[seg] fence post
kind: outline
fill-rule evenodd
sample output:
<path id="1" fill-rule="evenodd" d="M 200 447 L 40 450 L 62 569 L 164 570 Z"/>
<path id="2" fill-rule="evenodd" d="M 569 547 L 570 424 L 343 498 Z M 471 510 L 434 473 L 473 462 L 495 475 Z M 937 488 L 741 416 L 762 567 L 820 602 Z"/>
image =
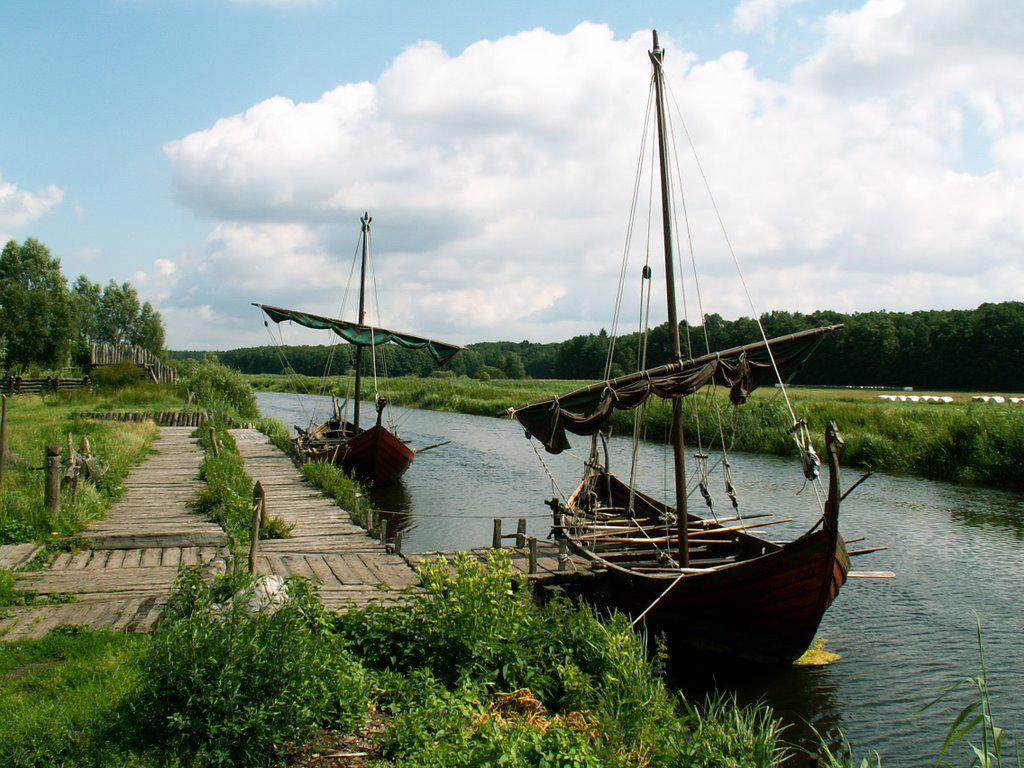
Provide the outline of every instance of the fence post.
<path id="1" fill-rule="evenodd" d="M 528 570 L 529 574 L 535 574 L 537 571 L 538 547 L 538 543 L 536 537 L 529 537 L 528 543 L 529 545 L 528 564 L 529 562 Z"/>
<path id="2" fill-rule="evenodd" d="M 395 532 L 393 543 L 393 552 L 400 555 L 402 550 L 403 534 L 401 530 Z"/>
<path id="3" fill-rule="evenodd" d="M 265 490 L 260 481 L 256 481 L 253 490 L 253 505 L 258 504 L 260 513 L 260 525 L 261 529 L 265 529 L 267 525 L 268 521 L 267 507 Z"/>
<path id="4" fill-rule="evenodd" d="M 568 569 L 569 560 L 567 542 L 566 538 L 558 538 L 558 571 L 564 571 Z"/>
<path id="5" fill-rule="evenodd" d="M 260 530 L 262 507 L 261 501 L 257 495 L 254 488 L 254 495 L 252 507 L 251 530 L 251 537 L 248 561 L 248 566 L 250 575 L 254 575 L 256 571 L 256 565 L 258 554 L 258 545 Z"/>
<path id="6" fill-rule="evenodd" d="M 220 456 L 220 449 L 216 434 L 215 426 L 209 426 L 209 436 L 212 450 L 214 457 L 219 458 Z"/>
<path id="7" fill-rule="evenodd" d="M 79 480 L 79 469 L 77 465 L 73 435 L 69 432 L 67 436 L 68 466 L 71 482 L 71 494 L 70 503 L 73 508 L 76 505 Z"/>
<path id="8" fill-rule="evenodd" d="M 515 544 L 516 548 L 524 548 L 526 541 L 527 523 L 526 518 L 522 518 L 518 518 L 517 525 L 516 542 Z"/>
<path id="9" fill-rule="evenodd" d="M 0 396 L 0 483 L 2 483 L 7 441 L 7 395 L 4 394 Z"/>
<path id="10" fill-rule="evenodd" d="M 374 509 L 370 506 L 366 511 L 365 515 L 365 519 L 367 534 L 372 536 L 374 525 Z"/>
<path id="11" fill-rule="evenodd" d="M 44 501 L 46 506 L 53 515 L 59 514 L 60 506 L 60 486 L 61 452 L 59 446 L 49 445 L 45 447 L 45 484 Z"/>
<path id="12" fill-rule="evenodd" d="M 386 547 L 387 541 L 387 527 L 388 529 L 387 519 L 381 516 L 379 530 L 379 538 L 381 545 Z"/>
<path id="13" fill-rule="evenodd" d="M 493 521 L 492 544 L 492 548 L 497 549 L 502 549 L 502 539 L 501 541 L 502 533 L 502 520 L 499 518 L 494 518 Z"/>

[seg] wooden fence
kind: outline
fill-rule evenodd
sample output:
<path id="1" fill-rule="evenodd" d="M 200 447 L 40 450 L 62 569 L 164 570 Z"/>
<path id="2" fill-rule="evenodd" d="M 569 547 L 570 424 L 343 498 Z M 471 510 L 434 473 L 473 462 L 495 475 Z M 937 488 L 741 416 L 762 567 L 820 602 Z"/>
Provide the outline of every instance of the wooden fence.
<path id="1" fill-rule="evenodd" d="M 126 362 L 131 362 L 145 369 L 152 380 L 161 383 L 174 383 L 177 379 L 177 373 L 175 369 L 148 350 L 135 345 L 121 344 L 104 344 L 93 343 L 90 348 L 90 366 L 95 367 L 105 365 L 114 365 Z"/>
<path id="2" fill-rule="evenodd" d="M 72 390 L 87 386 L 91 383 L 88 376 L 81 378 L 40 377 L 7 376 L 0 379 L 0 393 L 9 395 L 26 394 L 38 394 L 63 390 Z"/>
<path id="3" fill-rule="evenodd" d="M 77 414 L 78 417 L 87 419 L 137 422 L 152 421 L 159 426 L 184 426 L 197 427 L 202 425 L 213 418 L 213 414 L 208 412 L 157 411 L 155 412 L 85 412 Z"/>

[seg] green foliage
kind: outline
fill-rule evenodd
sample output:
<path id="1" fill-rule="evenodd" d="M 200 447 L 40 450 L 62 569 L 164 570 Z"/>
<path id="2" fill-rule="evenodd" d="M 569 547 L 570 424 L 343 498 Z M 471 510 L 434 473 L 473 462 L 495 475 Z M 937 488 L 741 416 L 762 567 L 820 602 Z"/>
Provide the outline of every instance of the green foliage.
<path id="1" fill-rule="evenodd" d="M 715 735 L 720 753 L 740 756 L 732 765 L 777 766 L 784 755 L 761 747 L 773 742 L 778 726 L 770 715 L 739 714 L 726 704 L 681 713 L 663 683 L 658 666 L 648 659 L 645 644 L 622 615 L 601 621 L 591 608 L 559 598 L 539 607 L 521 577 L 508 570 L 508 553 L 495 552 L 485 567 L 467 555 L 423 565 L 419 573 L 427 593 L 400 607 L 377 606 L 335 617 L 335 628 L 370 668 L 392 674 L 416 672 L 427 688 L 426 700 L 411 705 L 400 689 L 394 709 L 401 714 L 385 745 L 401 765 L 485 765 L 495 755 L 509 753 L 510 765 L 711 765 L 704 754 L 686 745 L 691 726 Z M 495 693 L 527 689 L 544 710 L 545 719 L 486 720 L 486 703 Z M 430 738 L 435 727 L 444 737 Z M 544 763 L 557 753 L 559 762 Z"/>
<path id="2" fill-rule="evenodd" d="M 129 361 L 124 361 L 116 364 L 100 366 L 94 369 L 90 376 L 94 385 L 101 387 L 120 388 L 133 385 L 138 385 L 147 381 L 146 372 L 139 366 Z"/>
<path id="3" fill-rule="evenodd" d="M 301 467 L 301 473 L 304 479 L 319 489 L 326 495 L 336 500 L 338 505 L 349 511 L 351 518 L 356 524 L 365 525 L 365 515 L 362 508 L 356 514 L 356 500 L 365 496 L 365 492 L 359 482 L 346 473 L 343 469 L 325 461 L 304 463 Z"/>
<path id="4" fill-rule="evenodd" d="M 289 454 L 292 452 L 292 440 L 290 432 L 283 422 L 277 419 L 266 417 L 258 420 L 255 424 L 255 428 L 264 434 L 270 439 L 271 443 L 284 453 Z"/>
<path id="5" fill-rule="evenodd" d="M 131 715 L 148 741 L 188 758 L 190 766 L 242 766 L 265 765 L 289 744 L 311 737 L 319 727 L 329 725 L 344 732 L 362 724 L 370 695 L 370 678 L 336 638 L 324 630 L 322 608 L 307 583 L 301 580 L 288 581 L 289 600 L 275 612 L 246 610 L 238 600 L 223 612 L 210 609 L 214 597 L 195 569 L 185 569 L 179 577 L 179 596 L 168 620 L 158 629 L 140 662 L 140 685 L 130 705 Z"/>
<path id="6" fill-rule="evenodd" d="M 253 390 L 248 381 L 237 371 L 210 360 L 200 362 L 188 361 L 179 365 L 180 383 L 193 393 L 195 402 L 206 408 L 240 421 L 255 420 L 260 416 Z"/>
<path id="7" fill-rule="evenodd" d="M 29 238 L 20 246 L 13 240 L 9 241 L 0 253 L 0 326 L 4 339 L 6 367 L 19 369 L 32 365 L 57 368 L 65 366 L 72 320 L 66 281 L 61 272 L 60 261 L 51 256 L 49 249 L 39 241 Z"/>
<path id="8" fill-rule="evenodd" d="M 205 515 L 222 526 L 234 542 L 240 545 L 249 543 L 251 528 L 253 482 L 246 472 L 235 442 L 228 431 L 221 425 L 216 425 L 215 432 L 220 448 L 220 456 L 215 456 L 211 448 L 209 430 L 202 427 L 198 432 L 199 443 L 205 450 L 205 455 L 200 467 L 200 476 L 206 482 L 193 503 L 195 511 Z"/>
<path id="9" fill-rule="evenodd" d="M 206 452 L 200 467 L 200 476 L 206 483 L 192 504 L 195 511 L 208 517 L 222 526 L 236 545 L 247 545 L 251 539 L 252 515 L 253 481 L 244 468 L 244 463 L 233 438 L 223 424 L 215 423 L 214 428 L 220 455 L 215 457 L 211 444 L 209 426 L 200 428 L 197 433 L 199 442 Z M 260 532 L 260 539 L 288 538 L 294 526 L 287 524 L 281 517 L 270 517 Z"/>

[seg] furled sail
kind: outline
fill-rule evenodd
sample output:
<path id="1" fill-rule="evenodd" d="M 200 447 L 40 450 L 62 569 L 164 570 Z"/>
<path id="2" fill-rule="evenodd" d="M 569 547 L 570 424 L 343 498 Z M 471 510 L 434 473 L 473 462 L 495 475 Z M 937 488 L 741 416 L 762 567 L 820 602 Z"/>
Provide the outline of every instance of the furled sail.
<path id="1" fill-rule="evenodd" d="M 730 349 L 677 363 L 666 365 L 594 384 L 558 397 L 509 410 L 530 435 L 539 439 L 549 453 L 558 453 L 570 447 L 566 434 L 593 435 L 603 427 L 615 410 L 632 410 L 654 395 L 664 399 L 687 396 L 712 383 L 728 387 L 733 404 L 742 404 L 752 391 L 774 377 L 768 346 L 784 379 L 801 365 L 824 335 L 842 326 L 838 324 L 820 327 Z"/>
<path id="2" fill-rule="evenodd" d="M 362 347 L 368 347 L 391 343 L 396 343 L 408 349 L 426 349 L 439 365 L 445 365 L 462 347 L 414 335 L 377 327 L 373 327 L 289 309 L 254 303 L 258 307 L 275 323 L 291 321 L 308 328 L 319 329 L 328 329 L 349 343 Z"/>

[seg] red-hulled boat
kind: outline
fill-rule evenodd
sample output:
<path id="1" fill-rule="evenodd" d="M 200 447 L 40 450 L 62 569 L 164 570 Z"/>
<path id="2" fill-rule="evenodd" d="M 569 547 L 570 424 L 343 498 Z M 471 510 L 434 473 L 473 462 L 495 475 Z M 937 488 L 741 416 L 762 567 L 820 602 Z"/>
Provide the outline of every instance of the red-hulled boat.
<path id="1" fill-rule="evenodd" d="M 371 218 L 365 213 L 361 220 L 361 261 L 358 312 L 358 322 L 352 322 L 264 304 L 256 304 L 274 323 L 293 322 L 308 328 L 329 330 L 356 347 L 354 392 L 352 400 L 353 416 L 351 421 L 344 417 L 335 398 L 332 418 L 307 429 L 297 426 L 294 447 L 297 454 L 303 461 L 330 461 L 362 479 L 380 486 L 391 484 L 401 477 L 410 466 L 416 453 L 390 429 L 381 422 L 388 401 L 379 395 L 375 395 L 377 415 L 375 425 L 367 429 L 360 427 L 363 355 L 366 348 L 376 355 L 376 348 L 391 342 L 410 349 L 422 349 L 429 353 L 438 365 L 446 364 L 462 347 L 407 333 L 366 325 L 365 294 Z"/>

